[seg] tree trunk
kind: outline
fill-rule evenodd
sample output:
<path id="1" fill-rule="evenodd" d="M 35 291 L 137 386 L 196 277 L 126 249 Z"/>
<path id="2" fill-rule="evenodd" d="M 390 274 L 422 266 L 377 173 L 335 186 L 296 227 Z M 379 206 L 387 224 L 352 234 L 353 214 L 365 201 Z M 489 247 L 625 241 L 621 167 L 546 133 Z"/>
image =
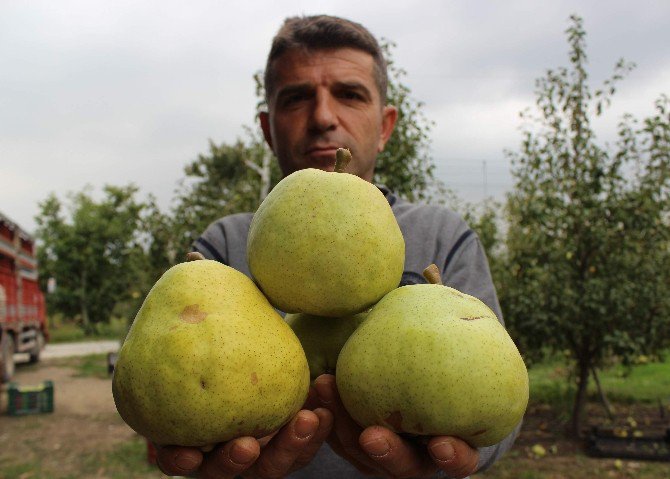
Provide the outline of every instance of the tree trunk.
<path id="1" fill-rule="evenodd" d="M 260 201 L 262 202 L 268 194 L 270 189 L 271 175 L 271 164 L 272 156 L 270 152 L 266 150 L 263 156 L 262 165 L 260 174 L 261 180 L 259 196 Z"/>
<path id="2" fill-rule="evenodd" d="M 587 400 L 587 393 L 590 365 L 590 361 L 587 359 L 580 359 L 578 363 L 578 386 L 571 419 L 571 432 L 575 437 L 579 437 L 582 423 L 583 416 Z"/>
<path id="3" fill-rule="evenodd" d="M 596 367 L 591 367 L 591 372 L 597 387 L 597 390 L 602 404 L 610 420 L 614 419 L 611 406 L 601 386 L 597 372 Z"/>
<path id="4" fill-rule="evenodd" d="M 84 269 L 81 274 L 81 291 L 80 306 L 82 318 L 82 325 L 84 330 L 87 335 L 91 333 L 90 326 L 90 320 L 88 312 L 87 303 L 87 279 L 86 270 Z"/>
<path id="5" fill-rule="evenodd" d="M 270 152 L 266 150 L 263 155 L 261 161 L 261 166 L 249 160 L 245 160 L 245 165 L 250 168 L 259 175 L 260 179 L 259 192 L 259 203 L 263 201 L 269 192 L 271 179 L 271 166 L 272 156 Z"/>

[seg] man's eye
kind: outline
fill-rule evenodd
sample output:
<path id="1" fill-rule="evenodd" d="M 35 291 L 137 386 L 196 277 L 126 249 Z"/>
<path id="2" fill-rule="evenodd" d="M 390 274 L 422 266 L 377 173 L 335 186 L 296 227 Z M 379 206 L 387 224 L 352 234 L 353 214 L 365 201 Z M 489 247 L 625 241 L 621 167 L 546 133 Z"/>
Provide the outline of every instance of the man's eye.
<path id="1" fill-rule="evenodd" d="M 359 93 L 355 91 L 344 91 L 341 95 L 342 98 L 349 100 L 364 100 L 363 96 Z"/>
<path id="2" fill-rule="evenodd" d="M 301 93 L 296 93 L 289 95 L 285 96 L 282 102 L 285 105 L 291 105 L 305 100 L 307 97 L 305 94 Z"/>

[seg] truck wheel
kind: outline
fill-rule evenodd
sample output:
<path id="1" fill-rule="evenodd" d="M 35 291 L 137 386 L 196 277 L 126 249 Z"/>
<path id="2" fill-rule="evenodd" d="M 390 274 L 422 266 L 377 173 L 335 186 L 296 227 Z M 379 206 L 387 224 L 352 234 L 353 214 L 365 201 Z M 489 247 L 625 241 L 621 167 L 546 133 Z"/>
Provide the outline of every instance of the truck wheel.
<path id="1" fill-rule="evenodd" d="M 14 357 L 15 347 L 13 338 L 11 334 L 5 333 L 0 343 L 0 378 L 2 382 L 8 382 L 13 377 L 15 368 Z"/>
<path id="2" fill-rule="evenodd" d="M 42 331 L 38 331 L 36 337 L 36 342 L 35 346 L 29 353 L 29 359 L 30 363 L 36 363 L 40 360 L 40 355 L 45 343 L 45 339 Z"/>

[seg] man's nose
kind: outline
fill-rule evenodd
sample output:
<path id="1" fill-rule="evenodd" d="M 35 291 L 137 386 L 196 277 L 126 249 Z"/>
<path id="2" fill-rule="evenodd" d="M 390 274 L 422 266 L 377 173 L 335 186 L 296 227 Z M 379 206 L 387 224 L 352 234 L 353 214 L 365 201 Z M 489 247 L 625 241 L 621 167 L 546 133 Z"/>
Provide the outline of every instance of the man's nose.
<path id="1" fill-rule="evenodd" d="M 320 131 L 324 131 L 331 130 L 337 126 L 338 120 L 332 96 L 327 93 L 317 93 L 313 109 L 311 121 L 313 129 Z"/>

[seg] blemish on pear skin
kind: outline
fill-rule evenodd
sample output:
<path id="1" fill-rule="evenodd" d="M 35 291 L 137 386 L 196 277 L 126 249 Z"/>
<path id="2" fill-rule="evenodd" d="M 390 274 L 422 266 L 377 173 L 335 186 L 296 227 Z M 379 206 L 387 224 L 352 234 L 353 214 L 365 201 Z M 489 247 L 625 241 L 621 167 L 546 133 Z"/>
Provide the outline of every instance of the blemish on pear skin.
<path id="1" fill-rule="evenodd" d="M 384 419 L 384 421 L 398 431 L 402 430 L 402 419 L 403 421 L 402 415 L 400 411 L 395 411 L 388 415 L 389 416 Z"/>
<path id="2" fill-rule="evenodd" d="M 483 319 L 486 317 L 484 316 L 474 316 L 470 317 L 463 317 L 459 319 L 470 321 L 479 319 Z"/>
<path id="3" fill-rule="evenodd" d="M 256 385 L 258 382 L 258 378 L 256 372 L 252 372 L 251 375 L 251 381 L 252 385 Z"/>
<path id="4" fill-rule="evenodd" d="M 202 322 L 207 317 L 207 313 L 200 310 L 200 306 L 197 304 L 193 304 L 185 307 L 180 314 L 179 317 L 180 320 L 186 323 L 192 324 L 196 324 Z"/>
<path id="5" fill-rule="evenodd" d="M 476 432 L 471 435 L 473 437 L 483 434 L 487 432 L 487 429 L 483 429 Z"/>
<path id="6" fill-rule="evenodd" d="M 200 381 L 200 385 L 203 390 L 206 388 L 206 383 L 204 379 L 201 379 Z"/>

